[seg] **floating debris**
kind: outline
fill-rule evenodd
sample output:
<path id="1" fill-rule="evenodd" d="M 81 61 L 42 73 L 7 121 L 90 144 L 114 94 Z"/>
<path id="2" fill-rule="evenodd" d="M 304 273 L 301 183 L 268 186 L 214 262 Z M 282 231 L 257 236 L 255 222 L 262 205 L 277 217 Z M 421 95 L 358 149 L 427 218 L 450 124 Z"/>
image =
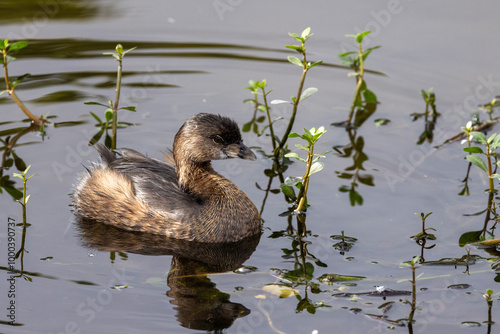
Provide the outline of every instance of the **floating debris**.
<path id="1" fill-rule="evenodd" d="M 449 289 L 466 289 L 470 287 L 472 285 L 468 284 L 454 284 L 447 287 Z"/>
<path id="2" fill-rule="evenodd" d="M 319 281 L 324 283 L 331 284 L 335 282 L 352 281 L 356 281 L 365 279 L 367 277 L 359 276 L 344 275 L 334 274 L 324 274 L 318 278 Z"/>
<path id="3" fill-rule="evenodd" d="M 249 266 L 244 266 L 239 268 L 235 270 L 234 269 L 234 273 L 241 274 L 245 274 L 257 271 L 258 269 L 257 267 Z"/>
<path id="4" fill-rule="evenodd" d="M 264 290 L 264 291 L 280 297 L 281 298 L 285 298 L 293 296 L 298 295 L 298 291 L 290 287 L 274 284 L 270 284 L 265 286 L 261 289 Z"/>

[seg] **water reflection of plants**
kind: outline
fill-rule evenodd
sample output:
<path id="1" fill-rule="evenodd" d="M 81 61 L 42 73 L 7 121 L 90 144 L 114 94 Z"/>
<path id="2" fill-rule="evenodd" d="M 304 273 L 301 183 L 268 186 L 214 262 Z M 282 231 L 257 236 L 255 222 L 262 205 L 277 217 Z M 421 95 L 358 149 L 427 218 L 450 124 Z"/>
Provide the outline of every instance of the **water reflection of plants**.
<path id="1" fill-rule="evenodd" d="M 413 116 L 413 122 L 424 116 L 424 123 L 425 121 L 424 129 L 417 142 L 418 145 L 420 145 L 426 141 L 430 143 L 433 141 L 434 135 L 434 131 L 438 118 L 441 114 L 438 113 L 435 103 L 436 98 L 432 87 L 426 91 L 421 89 L 421 94 L 426 104 L 424 113 L 414 113 L 410 115 Z"/>
<path id="2" fill-rule="evenodd" d="M 421 232 L 420 232 L 415 235 L 410 237 L 415 240 L 417 244 L 421 247 L 421 254 L 419 258 L 420 263 L 425 263 L 424 252 L 425 249 L 430 249 L 434 248 L 437 244 L 433 244 L 428 246 L 426 245 L 428 240 L 436 240 L 436 236 L 433 234 L 427 232 L 428 230 L 437 231 L 433 228 L 425 227 L 425 223 L 427 218 L 433 213 L 431 212 L 424 214 L 423 212 L 419 214 L 414 213 L 421 218 L 422 224 L 422 228 Z"/>
<path id="3" fill-rule="evenodd" d="M 350 180 L 350 186 L 343 185 L 339 188 L 340 192 L 348 193 L 350 202 L 352 206 L 363 204 L 363 199 L 357 188 L 362 184 L 369 186 L 374 186 L 373 176 L 368 174 L 363 174 L 360 172 L 365 170 L 363 163 L 368 160 L 368 157 L 363 151 L 365 143 L 364 138 L 358 135 L 357 131 L 363 124 L 376 110 L 378 102 L 376 95 L 367 88 L 367 84 L 364 78 L 364 62 L 370 53 L 381 46 L 379 46 L 363 49 L 362 44 L 364 37 L 370 33 L 370 31 L 365 31 L 356 35 L 346 35 L 349 37 L 353 37 L 358 45 L 358 51 L 351 51 L 339 54 L 339 57 L 344 65 L 349 66 L 354 72 L 348 75 L 356 77 L 356 87 L 353 100 L 347 120 L 343 122 L 331 123 L 335 126 L 345 126 L 349 141 L 347 145 L 337 145 L 333 147 L 339 157 L 346 158 L 352 157 L 354 163 L 341 172 L 338 172 L 338 177 L 343 179 Z M 387 122 L 381 122 L 378 119 L 378 124 L 384 124 Z"/>
<path id="4" fill-rule="evenodd" d="M 288 228 L 285 230 L 273 232 L 270 238 L 276 238 L 285 237 L 291 240 L 291 244 L 290 248 L 282 248 L 283 253 L 282 258 L 293 261 L 293 269 L 273 269 L 279 276 L 279 283 L 272 284 L 279 287 L 280 293 L 287 292 L 290 296 L 291 292 L 295 295 L 298 301 L 296 308 L 296 312 L 301 312 L 305 310 L 309 313 L 315 314 L 317 308 L 324 307 L 331 307 L 321 302 L 314 302 L 310 299 L 309 292 L 316 295 L 321 292 L 319 283 L 313 280 L 314 276 L 315 266 L 322 267 L 326 267 L 326 264 L 310 252 L 308 248 L 313 243 L 306 238 L 311 236 L 311 232 L 305 229 L 305 213 L 300 213 L 297 217 L 297 229 L 293 228 L 292 215 L 288 215 Z"/>
<path id="5" fill-rule="evenodd" d="M 331 125 L 343 125 L 349 128 L 350 126 L 358 127 L 375 112 L 378 101 L 376 96 L 372 91 L 368 89 L 364 76 L 365 69 L 364 66 L 364 62 L 370 53 L 381 46 L 377 46 L 363 49 L 362 45 L 363 39 L 372 31 L 366 31 L 353 35 L 345 35 L 348 37 L 353 37 L 358 46 L 358 50 L 345 52 L 338 55 L 343 65 L 350 67 L 354 72 L 348 74 L 356 78 L 356 87 L 353 99 L 347 120 L 344 122 L 334 123 Z"/>

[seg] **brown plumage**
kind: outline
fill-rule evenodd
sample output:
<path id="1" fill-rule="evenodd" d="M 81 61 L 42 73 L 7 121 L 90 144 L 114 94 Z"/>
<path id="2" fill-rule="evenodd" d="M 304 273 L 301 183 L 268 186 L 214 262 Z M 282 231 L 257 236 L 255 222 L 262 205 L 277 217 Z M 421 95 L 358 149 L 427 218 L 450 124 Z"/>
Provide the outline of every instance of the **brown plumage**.
<path id="1" fill-rule="evenodd" d="M 227 117 L 203 113 L 194 116 L 187 120 L 174 137 L 173 157 L 168 157 L 167 162 L 149 158 L 133 150 L 122 148 L 117 159 L 104 145 L 95 145 L 101 155 L 103 163 L 95 166 L 81 179 L 74 192 L 74 202 L 77 215 L 95 220 L 127 230 L 158 234 L 173 238 L 212 243 L 237 241 L 243 238 L 260 233 L 261 221 L 258 211 L 246 194 L 230 181 L 213 170 L 210 160 L 236 158 L 255 160 L 255 155 L 242 141 L 240 132 L 236 123 Z"/>

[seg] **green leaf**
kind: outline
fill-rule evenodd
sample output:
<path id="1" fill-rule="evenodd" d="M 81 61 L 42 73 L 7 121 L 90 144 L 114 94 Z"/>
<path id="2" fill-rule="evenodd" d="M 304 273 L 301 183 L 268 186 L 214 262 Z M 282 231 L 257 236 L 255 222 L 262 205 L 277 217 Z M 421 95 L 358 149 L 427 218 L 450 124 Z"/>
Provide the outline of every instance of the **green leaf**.
<path id="1" fill-rule="evenodd" d="M 89 146 L 92 146 L 98 142 L 102 136 L 105 130 L 105 129 L 103 126 L 91 139 L 89 142 Z"/>
<path id="2" fill-rule="evenodd" d="M 355 38 L 357 43 L 362 43 L 363 40 L 365 36 L 371 33 L 371 31 L 367 30 L 369 31 L 365 31 L 356 35 Z"/>
<path id="3" fill-rule="evenodd" d="M 391 121 L 388 119 L 375 119 L 374 121 L 376 126 L 378 127 L 379 126 L 383 126 L 389 124 Z"/>
<path id="4" fill-rule="evenodd" d="M 480 143 L 485 145 L 487 143 L 486 141 L 486 137 L 484 133 L 475 131 L 471 131 L 470 134 L 474 139 Z"/>
<path id="5" fill-rule="evenodd" d="M 294 190 L 292 187 L 285 185 L 287 184 L 282 183 L 280 186 L 281 190 L 285 196 L 286 196 L 292 199 L 295 199 L 296 197 Z"/>
<path id="6" fill-rule="evenodd" d="M 7 48 L 8 44 L 8 39 L 4 39 L 6 40 L 0 40 L 0 50 L 3 50 Z"/>
<path id="7" fill-rule="evenodd" d="M 350 189 L 349 194 L 350 202 L 351 206 L 355 206 L 356 204 L 361 205 L 363 204 L 363 199 L 361 195 L 354 189 Z"/>
<path id="8" fill-rule="evenodd" d="M 17 58 L 7 55 L 6 59 L 8 64 L 9 62 L 10 64 L 10 62 L 15 60 Z"/>
<path id="9" fill-rule="evenodd" d="M 123 52 L 122 55 L 124 55 L 136 49 L 137 49 L 137 47 L 133 47 Z"/>
<path id="10" fill-rule="evenodd" d="M 475 165 L 483 170 L 487 173 L 488 173 L 488 169 L 482 158 L 478 156 L 474 155 L 467 155 L 466 158 Z"/>
<path id="11" fill-rule="evenodd" d="M 309 152 L 309 147 L 305 145 L 299 144 L 295 144 L 296 147 L 303 150 L 307 152 Z"/>
<path id="12" fill-rule="evenodd" d="M 482 234 L 482 231 L 470 231 L 472 232 L 467 232 L 461 235 L 459 239 L 459 246 L 462 247 L 470 243 L 479 242 Z"/>
<path id="13" fill-rule="evenodd" d="M 290 153 L 285 154 L 285 157 L 288 157 L 295 158 L 303 162 L 306 162 L 306 160 L 300 157 L 297 153 L 293 152 L 288 152 Z"/>
<path id="14" fill-rule="evenodd" d="M 324 164 L 321 162 L 315 162 L 311 167 L 309 175 L 311 175 L 320 171 L 324 168 Z"/>
<path id="15" fill-rule="evenodd" d="M 366 103 L 372 104 L 376 104 L 377 102 L 377 98 L 375 94 L 371 91 L 367 89 L 366 88 L 363 92 L 364 100 L 365 98 Z"/>
<path id="16" fill-rule="evenodd" d="M 320 65 L 324 62 L 322 61 L 319 61 L 315 62 L 309 65 L 308 67 L 311 68 L 316 67 L 314 66 Z"/>
<path id="17" fill-rule="evenodd" d="M 92 112 L 90 112 L 90 113 L 98 123 L 98 124 L 102 126 L 103 124 L 103 123 L 99 117 L 95 114 Z"/>
<path id="18" fill-rule="evenodd" d="M 350 52 L 346 52 L 338 54 L 339 59 L 340 58 L 343 58 L 350 55 L 357 54 L 357 53 L 353 51 L 348 51 Z"/>
<path id="19" fill-rule="evenodd" d="M 27 46 L 28 45 L 28 41 L 19 41 L 9 46 L 9 51 L 12 51 L 19 50 Z"/>
<path id="20" fill-rule="evenodd" d="M 289 62 L 298 66 L 302 67 L 304 66 L 301 60 L 296 57 L 292 56 L 288 56 L 287 58 Z"/>
<path id="21" fill-rule="evenodd" d="M 364 184 L 368 186 L 375 186 L 373 179 L 373 176 L 368 174 L 364 175 L 360 175 L 362 174 L 358 175 L 358 179 L 361 184 Z"/>
<path id="22" fill-rule="evenodd" d="M 494 140 L 497 135 L 496 133 L 494 134 L 493 134 L 487 139 L 487 143 L 489 144 Z"/>
<path id="23" fill-rule="evenodd" d="M 290 104 L 293 102 L 283 100 L 275 99 L 277 100 L 273 100 L 269 103 L 272 104 L 282 104 L 286 103 Z"/>
<path id="24" fill-rule="evenodd" d="M 289 49 L 295 50 L 296 51 L 300 53 L 303 53 L 303 50 L 301 46 L 293 45 L 286 45 L 285 47 Z"/>
<path id="25" fill-rule="evenodd" d="M 105 112 L 105 117 L 108 122 L 112 120 L 113 118 L 113 110 L 110 108 L 108 108 Z"/>
<path id="26" fill-rule="evenodd" d="M 291 132 L 288 136 L 288 138 L 293 138 L 300 137 L 300 135 L 294 132 L 292 134 Z"/>
<path id="27" fill-rule="evenodd" d="M 290 186 L 294 186 L 298 183 L 302 182 L 303 178 L 301 177 L 296 177 L 290 176 L 285 179 L 285 185 Z"/>
<path id="28" fill-rule="evenodd" d="M 126 107 L 122 107 L 118 109 L 121 110 L 126 110 L 134 112 L 136 112 L 136 107 L 134 106 L 128 106 Z"/>
<path id="29" fill-rule="evenodd" d="M 483 150 L 481 148 L 477 147 L 466 147 L 462 149 L 464 150 L 463 151 L 471 153 L 477 153 L 482 154 L 483 152 Z"/>
<path id="30" fill-rule="evenodd" d="M 301 34 L 302 39 L 303 38 L 307 37 L 310 33 L 311 28 L 309 27 L 305 29 L 304 29 Z"/>
<path id="31" fill-rule="evenodd" d="M 310 87 L 303 91 L 300 97 L 299 102 L 306 99 L 315 94 L 318 90 L 318 89 L 314 87 Z"/>
<path id="32" fill-rule="evenodd" d="M 32 76 L 28 73 L 26 74 L 25 74 L 17 78 L 17 80 L 15 82 L 11 83 L 12 87 L 13 88 L 14 88 L 21 82 L 26 78 L 30 76 Z"/>
<path id="33" fill-rule="evenodd" d="M 252 121 L 249 122 L 243 125 L 242 130 L 242 132 L 249 132 L 251 129 L 252 123 L 253 125 Z"/>
<path id="34" fill-rule="evenodd" d="M 106 105 L 98 102 L 91 101 L 87 101 L 89 102 L 84 102 L 85 105 L 98 105 L 108 108 L 109 106 L 110 105 Z"/>

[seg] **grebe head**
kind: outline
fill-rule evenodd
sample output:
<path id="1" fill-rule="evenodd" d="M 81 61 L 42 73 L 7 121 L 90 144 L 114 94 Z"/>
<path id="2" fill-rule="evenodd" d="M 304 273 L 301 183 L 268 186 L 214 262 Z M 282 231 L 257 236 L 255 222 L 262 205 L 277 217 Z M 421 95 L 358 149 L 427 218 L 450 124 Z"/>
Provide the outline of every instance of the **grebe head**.
<path id="1" fill-rule="evenodd" d="M 200 113 L 187 120 L 175 136 L 173 148 L 175 160 L 179 163 L 178 159 L 187 160 L 193 163 L 203 163 L 215 160 L 233 158 L 239 158 L 249 160 L 256 160 L 256 156 L 243 142 L 240 131 L 236 122 L 227 117 L 212 114 Z"/>

